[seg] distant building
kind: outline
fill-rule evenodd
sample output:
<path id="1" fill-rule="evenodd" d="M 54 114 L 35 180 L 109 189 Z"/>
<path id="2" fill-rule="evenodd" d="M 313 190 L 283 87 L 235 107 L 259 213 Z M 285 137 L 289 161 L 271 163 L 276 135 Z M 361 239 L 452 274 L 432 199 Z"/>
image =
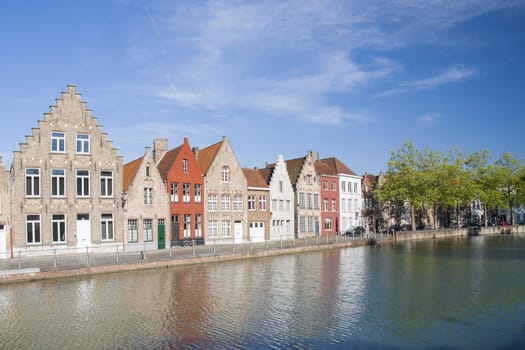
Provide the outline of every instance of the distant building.
<path id="1" fill-rule="evenodd" d="M 102 128 L 81 99 L 74 86 L 69 85 L 67 89 L 44 116 L 44 120 L 39 120 L 38 125 L 14 153 L 11 170 L 13 198 L 12 207 L 12 245 L 14 251 L 26 254 L 50 254 L 53 248 L 75 248 L 82 253 L 91 248 L 107 248 L 113 250 L 116 244 L 121 243 L 123 230 L 121 201 L 123 168 L 122 159 Z"/>
<path id="2" fill-rule="evenodd" d="M 339 209 L 339 178 L 335 169 L 331 167 L 327 164 L 318 160 L 315 164 L 315 168 L 320 180 L 321 213 L 321 236 L 332 236 L 339 233 L 339 218 L 340 214 Z"/>
<path id="3" fill-rule="evenodd" d="M 270 216 L 269 203 L 270 192 L 269 187 L 258 169 L 242 169 L 247 181 L 247 211 L 249 231 L 248 232 L 248 239 L 252 242 L 262 242 L 269 239 L 269 220 Z"/>
<path id="4" fill-rule="evenodd" d="M 124 239 L 126 243 L 126 249 L 166 249 L 166 233 L 169 232 L 169 200 L 164 183 L 155 165 L 154 159 L 150 147 L 146 147 L 143 156 L 135 160 L 124 165 L 124 176 L 123 187 L 125 195 L 123 198 L 124 212 L 124 222 L 126 230 Z"/>
<path id="5" fill-rule="evenodd" d="M 10 257 L 9 251 L 9 247 L 11 243 L 9 237 L 9 232 L 10 224 L 9 220 L 10 210 L 9 202 L 10 198 L 9 183 L 9 174 L 6 170 L 4 166 L 2 161 L 2 157 L 0 157 L 0 259 L 5 259 Z"/>

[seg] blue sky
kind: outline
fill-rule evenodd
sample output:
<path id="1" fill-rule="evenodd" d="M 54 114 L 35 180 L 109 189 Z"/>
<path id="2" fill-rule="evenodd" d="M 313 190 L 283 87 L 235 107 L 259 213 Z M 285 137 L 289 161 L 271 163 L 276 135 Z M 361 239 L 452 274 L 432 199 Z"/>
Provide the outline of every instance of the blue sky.
<path id="1" fill-rule="evenodd" d="M 373 1 L 135 1 L 117 0 L 51 1 L 0 1 L 0 99 L 3 124 L 0 151 L 6 165 L 10 165 L 12 154 L 69 84 L 74 84 L 126 162 L 141 156 L 145 146 L 151 146 L 154 137 L 169 138 L 169 148 L 177 147 L 187 136 L 192 146 L 206 147 L 227 135 L 242 166 L 252 167 L 275 161 L 279 152 L 289 159 L 304 156 L 310 148 L 324 157 L 338 157 L 357 173 L 375 173 L 386 169 L 391 150 L 411 139 L 418 149 L 428 148 L 445 152 L 452 146 L 469 153 L 487 148 L 496 158 L 505 152 L 524 157 L 525 76 L 525 1 Z"/>

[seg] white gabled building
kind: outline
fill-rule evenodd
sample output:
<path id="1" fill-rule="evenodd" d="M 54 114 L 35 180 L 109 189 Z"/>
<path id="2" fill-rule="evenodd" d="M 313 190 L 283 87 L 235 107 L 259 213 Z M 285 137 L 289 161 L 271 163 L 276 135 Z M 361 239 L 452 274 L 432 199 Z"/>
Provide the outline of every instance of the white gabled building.
<path id="1" fill-rule="evenodd" d="M 270 192 L 270 209 L 271 213 L 270 220 L 270 235 L 269 239 L 273 241 L 294 239 L 294 229 L 295 225 L 294 212 L 294 192 L 283 156 L 279 154 L 276 164 L 267 165 L 266 168 L 260 170 L 262 174 L 269 186 Z"/>

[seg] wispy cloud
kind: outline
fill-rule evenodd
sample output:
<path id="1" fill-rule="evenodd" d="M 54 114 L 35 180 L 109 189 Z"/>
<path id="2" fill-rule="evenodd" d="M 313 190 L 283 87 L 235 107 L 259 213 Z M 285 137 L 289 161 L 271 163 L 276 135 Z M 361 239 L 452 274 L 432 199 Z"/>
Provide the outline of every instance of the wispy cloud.
<path id="1" fill-rule="evenodd" d="M 422 115 L 418 118 L 418 121 L 420 124 L 424 124 L 429 125 L 434 124 L 438 121 L 439 117 L 439 114 L 437 113 L 429 113 Z"/>
<path id="2" fill-rule="evenodd" d="M 444 72 L 439 74 L 436 76 L 424 79 L 409 82 L 401 84 L 397 87 L 388 90 L 374 96 L 376 98 L 415 92 L 423 90 L 434 89 L 446 84 L 462 81 L 475 76 L 479 73 L 476 69 L 460 66 L 453 66 Z"/>

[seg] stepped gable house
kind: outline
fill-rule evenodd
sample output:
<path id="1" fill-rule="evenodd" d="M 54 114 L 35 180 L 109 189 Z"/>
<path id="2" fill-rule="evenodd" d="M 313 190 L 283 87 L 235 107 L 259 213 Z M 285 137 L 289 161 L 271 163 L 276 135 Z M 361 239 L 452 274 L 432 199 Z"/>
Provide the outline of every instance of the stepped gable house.
<path id="1" fill-rule="evenodd" d="M 169 238 L 171 241 L 172 245 L 190 245 L 194 240 L 196 244 L 204 244 L 204 180 L 202 171 L 198 160 L 199 154 L 198 148 L 192 149 L 189 144 L 188 138 L 184 138 L 183 144 L 174 149 L 167 151 L 167 139 L 154 139 L 154 153 L 157 166 L 161 177 L 166 185 L 166 189 L 169 197 L 169 207 L 171 222 L 171 233 Z"/>
<path id="2" fill-rule="evenodd" d="M 248 220 L 245 202 L 247 194 L 247 182 L 226 135 L 221 141 L 199 151 L 198 160 L 204 175 L 204 183 L 206 203 L 204 212 L 205 222 L 205 238 L 207 243 L 241 243 L 248 240 L 247 224 Z"/>
<path id="3" fill-rule="evenodd" d="M 124 165 L 123 187 L 125 195 L 123 198 L 124 212 L 124 224 L 126 228 L 126 233 L 124 239 L 128 250 L 134 247 L 139 250 L 146 249 L 162 249 L 166 248 L 166 232 L 169 232 L 169 200 L 164 183 L 155 165 L 154 159 L 150 147 L 146 147 L 143 156 L 135 160 Z"/>
<path id="4" fill-rule="evenodd" d="M 11 170 L 13 198 L 12 210 L 13 230 L 13 250 L 25 253 L 48 252 L 54 248 L 76 248 L 83 253 L 90 248 L 110 247 L 115 250 L 115 243 L 122 242 L 123 227 L 121 202 L 123 169 L 122 158 L 89 110 L 72 84 L 67 89 L 44 116 L 44 120 L 39 120 L 38 125 L 14 153 Z"/>
<path id="5" fill-rule="evenodd" d="M 270 224 L 270 235 L 269 240 L 273 241 L 277 241 L 282 239 L 289 240 L 294 238 L 294 227 L 295 223 L 294 212 L 294 192 L 283 156 L 280 154 L 275 164 L 267 164 L 265 168 L 259 170 L 268 185 L 270 190 L 270 215 L 271 219 Z"/>

